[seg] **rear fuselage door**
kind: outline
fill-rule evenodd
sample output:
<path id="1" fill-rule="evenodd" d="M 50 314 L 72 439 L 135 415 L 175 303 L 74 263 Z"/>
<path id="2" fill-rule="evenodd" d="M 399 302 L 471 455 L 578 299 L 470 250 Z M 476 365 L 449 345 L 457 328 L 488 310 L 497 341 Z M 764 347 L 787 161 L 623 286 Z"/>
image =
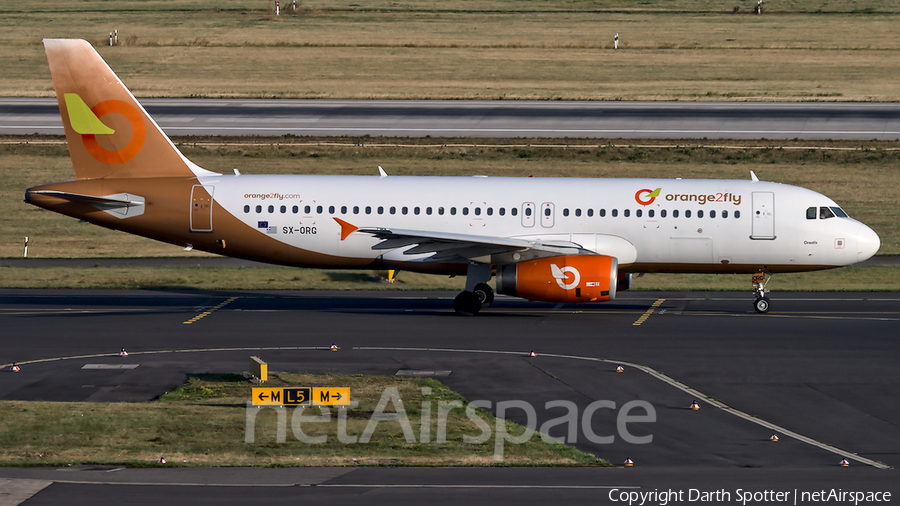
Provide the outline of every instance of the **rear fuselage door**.
<path id="1" fill-rule="evenodd" d="M 190 232 L 212 232 L 212 206 L 214 190 L 213 186 L 196 185 L 192 186 L 190 217 Z"/>

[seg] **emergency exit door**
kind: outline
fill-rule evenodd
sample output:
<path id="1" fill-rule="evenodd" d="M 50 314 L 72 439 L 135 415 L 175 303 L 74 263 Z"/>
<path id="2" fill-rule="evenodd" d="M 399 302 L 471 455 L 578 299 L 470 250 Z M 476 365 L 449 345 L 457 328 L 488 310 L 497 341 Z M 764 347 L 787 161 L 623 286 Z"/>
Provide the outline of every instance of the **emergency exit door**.
<path id="1" fill-rule="evenodd" d="M 212 219 L 212 206 L 214 190 L 214 186 L 194 185 L 192 189 L 191 199 L 190 220 L 190 232 L 213 232 Z"/>

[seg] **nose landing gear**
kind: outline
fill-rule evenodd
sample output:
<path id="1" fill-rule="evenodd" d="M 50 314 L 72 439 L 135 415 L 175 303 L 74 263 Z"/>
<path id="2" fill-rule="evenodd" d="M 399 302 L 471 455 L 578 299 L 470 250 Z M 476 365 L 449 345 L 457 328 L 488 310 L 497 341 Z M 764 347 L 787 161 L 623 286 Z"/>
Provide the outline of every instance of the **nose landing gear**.
<path id="1" fill-rule="evenodd" d="M 753 274 L 752 280 L 754 287 L 755 300 L 754 304 L 754 308 L 757 313 L 768 313 L 770 306 L 770 301 L 766 294 L 770 291 L 766 287 L 772 276 L 770 273 L 767 279 L 764 272 L 758 272 Z"/>

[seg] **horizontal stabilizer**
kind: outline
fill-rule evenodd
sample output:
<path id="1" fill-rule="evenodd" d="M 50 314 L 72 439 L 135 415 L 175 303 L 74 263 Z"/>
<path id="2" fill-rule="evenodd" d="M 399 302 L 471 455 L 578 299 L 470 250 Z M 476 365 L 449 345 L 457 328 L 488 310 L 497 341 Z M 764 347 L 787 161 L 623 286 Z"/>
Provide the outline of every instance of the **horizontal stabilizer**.
<path id="1" fill-rule="evenodd" d="M 145 199 L 139 196 L 123 193 L 105 196 L 96 196 L 73 193 L 54 190 L 29 190 L 26 195 L 26 201 L 30 202 L 32 195 L 43 195 L 60 198 L 74 202 L 80 202 L 92 205 L 98 209 L 109 213 L 119 218 L 123 218 L 137 216 L 144 213 Z"/>

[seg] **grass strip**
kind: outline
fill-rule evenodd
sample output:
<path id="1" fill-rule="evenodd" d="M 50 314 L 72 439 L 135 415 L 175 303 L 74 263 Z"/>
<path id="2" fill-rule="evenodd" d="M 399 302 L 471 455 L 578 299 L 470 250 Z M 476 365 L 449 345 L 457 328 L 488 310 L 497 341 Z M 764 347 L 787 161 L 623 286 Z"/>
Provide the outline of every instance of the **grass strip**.
<path id="1" fill-rule="evenodd" d="M 166 466 L 454 466 L 586 466 L 606 466 L 607 462 L 563 444 L 545 443 L 537 433 L 524 444 L 505 444 L 504 461 L 495 463 L 493 438 L 479 444 L 463 442 L 463 435 L 477 436 L 483 432 L 461 409 L 452 410 L 446 418 L 446 443 L 436 442 L 439 402 L 459 401 L 465 406 L 467 400 L 436 380 L 356 375 L 273 373 L 265 386 L 351 387 L 351 399 L 359 402 L 358 408 L 347 409 L 346 435 L 361 436 L 386 388 L 396 388 L 415 435 L 416 443 L 408 443 L 397 420 L 379 420 L 370 442 L 345 444 L 338 441 L 337 408 L 332 408 L 330 422 L 302 424 L 303 433 L 311 437 L 328 436 L 323 444 L 302 443 L 293 433 L 291 419 L 296 408 L 287 408 L 287 437 L 283 443 L 277 442 L 276 409 L 259 409 L 256 419 L 253 444 L 244 441 L 248 406 L 252 386 L 243 374 L 218 375 L 204 374 L 192 376 L 187 383 L 150 403 L 109 403 L 0 401 L 0 466 L 42 465 L 59 466 L 86 464 L 126 465 L 136 467 L 155 466 L 162 455 L 168 462 Z M 430 408 L 430 442 L 421 442 L 422 410 Z M 494 429 L 497 420 L 489 413 L 478 409 L 478 416 Z M 514 436 L 522 434 L 525 428 L 506 421 L 507 432 Z M 321 416 L 317 407 L 305 411 L 305 416 Z M 389 402 L 385 413 L 394 411 Z"/>

